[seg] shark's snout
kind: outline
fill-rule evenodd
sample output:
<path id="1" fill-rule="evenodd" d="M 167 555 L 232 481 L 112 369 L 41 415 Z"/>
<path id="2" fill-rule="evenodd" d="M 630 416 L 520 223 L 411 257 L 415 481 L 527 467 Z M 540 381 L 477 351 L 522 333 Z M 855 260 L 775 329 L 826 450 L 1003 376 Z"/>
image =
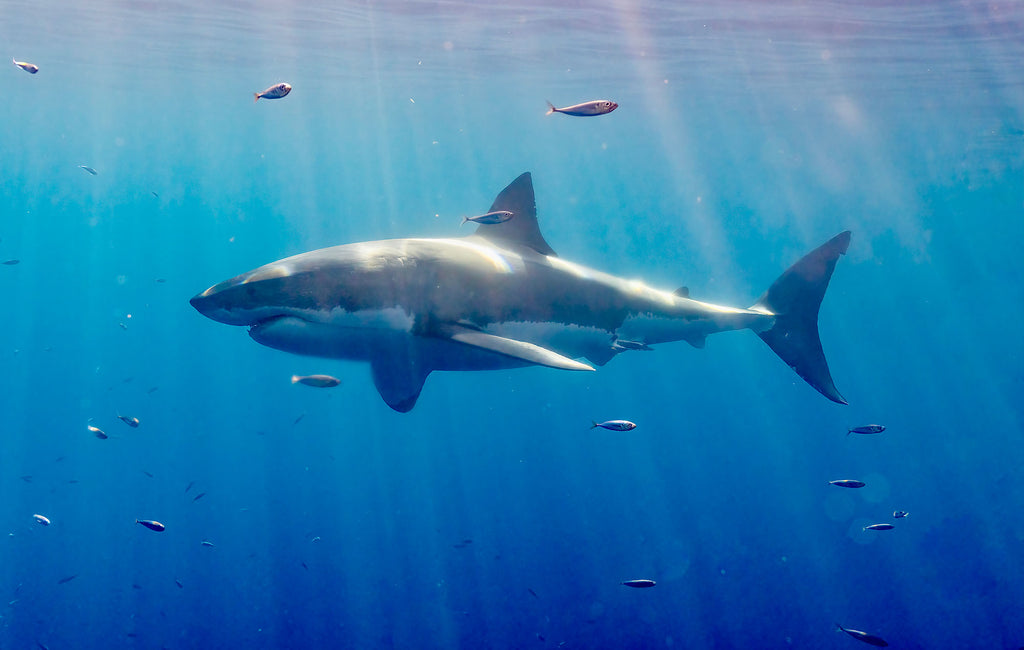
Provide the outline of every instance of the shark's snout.
<path id="1" fill-rule="evenodd" d="M 259 321 L 254 312 L 253 295 L 252 287 L 246 285 L 245 276 L 239 276 L 213 286 L 195 296 L 190 300 L 190 304 L 199 312 L 210 319 L 229 325 L 251 325 Z"/>

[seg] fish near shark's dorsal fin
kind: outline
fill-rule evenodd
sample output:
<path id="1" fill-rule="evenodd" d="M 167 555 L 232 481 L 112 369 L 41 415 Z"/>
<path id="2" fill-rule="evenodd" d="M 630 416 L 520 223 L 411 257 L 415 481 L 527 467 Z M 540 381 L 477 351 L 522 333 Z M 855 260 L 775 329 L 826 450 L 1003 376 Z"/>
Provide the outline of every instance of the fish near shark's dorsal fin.
<path id="1" fill-rule="evenodd" d="M 689 298 L 690 294 L 688 287 L 683 286 L 676 289 L 673 293 L 674 296 L 685 298 Z"/>
<path id="2" fill-rule="evenodd" d="M 545 240 L 540 231 L 537 219 L 535 196 L 530 172 L 525 172 L 501 191 L 494 201 L 489 212 L 502 211 L 512 212 L 514 216 L 507 221 L 497 224 L 480 224 L 472 236 L 478 236 L 497 244 L 512 244 L 526 246 L 544 255 L 557 256 Z"/>

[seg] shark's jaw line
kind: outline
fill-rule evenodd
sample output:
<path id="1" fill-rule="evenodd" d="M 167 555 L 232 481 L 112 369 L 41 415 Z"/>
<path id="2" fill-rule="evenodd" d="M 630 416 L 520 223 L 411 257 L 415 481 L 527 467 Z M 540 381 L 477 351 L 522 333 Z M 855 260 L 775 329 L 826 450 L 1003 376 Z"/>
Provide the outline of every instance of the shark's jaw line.
<path id="1" fill-rule="evenodd" d="M 570 370 L 593 370 L 575 359 L 585 358 L 600 366 L 621 352 L 682 339 L 701 348 L 707 335 L 735 329 L 752 329 L 812 386 L 834 402 L 846 403 L 832 382 L 817 334 L 817 311 L 836 262 L 849 246 L 850 233 L 841 233 L 794 265 L 750 308 L 728 307 L 691 299 L 685 289 L 670 293 L 560 259 L 543 238 L 537 224 L 532 179 L 526 172 L 501 192 L 489 211 L 507 210 L 515 215 L 501 224 L 481 224 L 470 236 L 454 239 L 400 239 L 355 243 L 303 253 L 264 266 L 211 287 L 190 301 L 202 314 L 225 324 L 249 326 L 250 337 L 263 345 L 297 354 L 370 362 L 375 383 L 384 400 L 399 412 L 413 408 L 428 374 L 435 370 L 483 370 L 539 365 Z"/>

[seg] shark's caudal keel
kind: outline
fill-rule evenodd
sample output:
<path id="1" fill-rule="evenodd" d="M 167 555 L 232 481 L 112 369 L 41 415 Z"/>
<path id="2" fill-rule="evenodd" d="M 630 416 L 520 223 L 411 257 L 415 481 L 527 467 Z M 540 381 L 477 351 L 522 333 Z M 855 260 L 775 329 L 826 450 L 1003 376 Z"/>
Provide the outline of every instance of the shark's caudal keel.
<path id="1" fill-rule="evenodd" d="M 392 408 L 405 413 L 415 405 L 427 376 L 434 370 L 490 370 L 539 365 L 568 370 L 593 370 L 576 359 L 585 358 L 600 366 L 625 350 L 646 350 L 653 344 L 684 340 L 700 348 L 710 333 L 751 328 L 809 384 L 834 402 L 845 403 L 832 381 L 818 336 L 817 312 L 838 258 L 848 250 L 850 232 L 841 233 L 796 263 L 749 309 L 725 307 L 690 299 L 685 289 L 671 294 L 559 259 L 539 232 L 531 176 L 526 172 L 502 191 L 489 211 L 510 211 L 514 216 L 501 223 L 479 225 L 474 234 L 459 239 L 404 239 L 364 242 L 323 249 L 280 260 L 214 286 L 193 298 L 191 304 L 204 315 L 227 324 L 248 326 L 255 342 L 291 353 L 368 362 L 379 393 Z"/>

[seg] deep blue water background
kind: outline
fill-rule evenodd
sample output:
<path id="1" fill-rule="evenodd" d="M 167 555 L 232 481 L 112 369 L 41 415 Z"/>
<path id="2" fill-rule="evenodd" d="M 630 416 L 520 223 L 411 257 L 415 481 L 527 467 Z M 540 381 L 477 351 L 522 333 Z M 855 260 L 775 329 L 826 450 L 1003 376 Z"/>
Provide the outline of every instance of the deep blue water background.
<path id="1" fill-rule="evenodd" d="M 1024 7 L 1019 3 L 575 3 L 376 2 L 314 8 L 305 3 L 0 3 L 0 53 L 40 65 L 38 76 L 6 67 L 0 149 L 0 258 L 22 262 L 0 267 L 3 439 L 0 478 L 0 648 L 495 647 L 849 648 L 858 642 L 833 630 L 835 622 L 877 634 L 901 648 L 1014 648 L 1024 645 L 1024 486 L 1021 242 L 1024 238 Z M 715 335 L 701 351 L 681 343 L 621 356 L 594 374 L 534 369 L 472 374 L 434 373 L 411 414 L 393 413 L 379 398 L 363 365 L 288 356 L 193 311 L 187 299 L 214 283 L 287 255 L 339 243 L 395 237 L 459 235 L 460 216 L 482 213 L 505 183 L 532 170 L 542 231 L 563 258 L 721 304 L 747 306 L 797 257 L 845 228 L 855 233 L 823 304 L 819 326 L 833 374 L 850 406 L 833 405 L 809 388 L 748 331 Z M 615 114 L 591 119 L 544 115 L 546 99 L 562 105 L 600 97 L 621 103 Z M 343 387 L 324 392 L 288 383 L 292 373 L 341 376 Z M 624 417 L 641 425 L 629 434 L 588 430 L 590 420 Z M 252 93 L 282 80 L 295 87 L 285 100 L 252 102 Z M 897 508 L 912 512 L 889 533 L 862 532 Z M 848 425 L 887 423 L 882 436 L 846 436 Z M 856 492 L 826 485 L 835 478 L 862 478 L 869 486 Z M 631 590 L 618 583 L 641 576 L 659 581 L 653 590 Z M 159 535 L 134 524 L 136 518 L 159 519 L 168 529 Z M 84 428 L 90 421 L 113 436 L 99 441 Z M 140 417 L 138 430 L 119 423 L 117 413 Z"/>

